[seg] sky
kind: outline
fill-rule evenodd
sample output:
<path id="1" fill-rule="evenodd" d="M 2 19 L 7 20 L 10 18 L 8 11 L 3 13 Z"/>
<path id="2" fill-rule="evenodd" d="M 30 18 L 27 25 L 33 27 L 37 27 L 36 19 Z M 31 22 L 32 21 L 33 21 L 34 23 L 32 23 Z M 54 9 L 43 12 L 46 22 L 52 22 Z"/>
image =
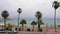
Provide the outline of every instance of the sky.
<path id="1" fill-rule="evenodd" d="M 17 13 L 18 8 L 21 8 L 22 9 L 22 13 L 20 14 L 20 18 L 36 18 L 35 15 L 36 12 L 39 11 L 42 13 L 42 18 L 54 18 L 54 12 L 55 10 L 53 6 L 52 8 L 52 5 L 55 0 L 0 0 L 0 18 L 2 18 L 1 15 L 2 11 L 5 10 L 9 12 L 9 18 L 17 18 L 18 16 L 18 11 Z M 59 17 L 60 19 L 60 9 L 59 7 L 56 11 L 57 15 L 56 13 L 58 19 Z M 60 0 L 56 0 L 59 2 L 60 2 Z"/>

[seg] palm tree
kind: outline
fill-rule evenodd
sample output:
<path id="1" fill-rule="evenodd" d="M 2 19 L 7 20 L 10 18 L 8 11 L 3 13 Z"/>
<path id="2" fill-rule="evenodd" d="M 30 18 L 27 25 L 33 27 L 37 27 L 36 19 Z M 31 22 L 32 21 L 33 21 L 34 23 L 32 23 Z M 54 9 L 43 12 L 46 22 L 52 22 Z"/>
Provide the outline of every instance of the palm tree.
<path id="1" fill-rule="evenodd" d="M 41 24 L 39 25 L 44 25 L 43 21 L 40 19 L 38 23 L 38 20 L 37 23 Z"/>
<path id="2" fill-rule="evenodd" d="M 38 21 L 38 31 L 40 28 L 39 20 L 40 20 L 42 16 L 41 12 L 37 11 L 35 17 L 36 15 L 36 17 Z"/>
<path id="3" fill-rule="evenodd" d="M 18 27 L 18 31 L 19 29 L 19 17 L 22 11 L 21 8 L 18 8 L 17 12 L 19 13 L 18 16 L 18 25 L 17 23 Z"/>
<path id="4" fill-rule="evenodd" d="M 4 10 L 1 15 L 2 15 L 2 16 L 4 19 L 4 28 L 6 28 L 6 19 L 9 15 L 9 13 L 5 10 Z"/>
<path id="5" fill-rule="evenodd" d="M 27 20 L 22 19 L 20 23 L 21 25 L 22 23 L 22 32 L 23 30 L 24 24 L 28 23 L 25 21 Z"/>
<path id="6" fill-rule="evenodd" d="M 34 25 L 36 25 L 38 24 L 34 21 L 32 21 L 31 25 L 33 25 L 33 32 L 34 30 Z"/>
<path id="7" fill-rule="evenodd" d="M 59 2 L 55 1 L 53 3 L 53 7 L 55 8 L 54 17 L 54 21 L 55 33 L 56 31 L 56 10 L 59 6 Z"/>
<path id="8" fill-rule="evenodd" d="M 43 21 L 41 19 L 35 23 L 39 23 L 39 25 L 44 25 Z M 42 31 L 41 27 L 38 31 Z"/>

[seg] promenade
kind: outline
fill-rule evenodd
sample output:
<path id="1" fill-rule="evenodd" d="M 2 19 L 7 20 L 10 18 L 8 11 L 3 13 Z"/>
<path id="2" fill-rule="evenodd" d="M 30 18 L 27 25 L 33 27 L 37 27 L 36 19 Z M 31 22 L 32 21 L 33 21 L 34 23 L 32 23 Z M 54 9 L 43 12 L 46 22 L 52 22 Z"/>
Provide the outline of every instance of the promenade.
<path id="1" fill-rule="evenodd" d="M 60 32 L 18 32 L 17 34 L 60 34 Z M 8 34 L 8 33 L 0 33 L 0 34 Z M 13 33 L 12 34 L 13 34 Z M 16 33 L 15 33 L 16 34 Z"/>

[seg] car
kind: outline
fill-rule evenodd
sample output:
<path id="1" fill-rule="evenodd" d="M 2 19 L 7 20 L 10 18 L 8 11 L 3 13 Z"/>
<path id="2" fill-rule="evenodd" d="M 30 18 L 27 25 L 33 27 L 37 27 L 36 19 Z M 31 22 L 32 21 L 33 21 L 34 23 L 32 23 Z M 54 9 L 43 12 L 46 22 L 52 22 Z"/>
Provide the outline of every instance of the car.
<path id="1" fill-rule="evenodd" d="M 0 29 L 0 33 L 5 33 L 7 31 L 4 29 Z"/>

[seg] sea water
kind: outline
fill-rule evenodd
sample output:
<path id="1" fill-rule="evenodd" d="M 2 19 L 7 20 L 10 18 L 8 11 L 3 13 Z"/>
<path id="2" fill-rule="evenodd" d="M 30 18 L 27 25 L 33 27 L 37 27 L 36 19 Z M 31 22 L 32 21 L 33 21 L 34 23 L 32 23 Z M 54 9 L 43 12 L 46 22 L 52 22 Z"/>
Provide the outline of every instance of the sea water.
<path id="1" fill-rule="evenodd" d="M 42 19 L 42 20 L 45 26 L 47 24 L 48 25 L 52 25 L 53 27 L 54 23 L 54 19 Z M 30 26 L 32 22 L 33 21 L 37 21 L 37 19 L 26 19 L 27 24 L 25 25 Z M 17 19 L 12 19 L 14 20 L 8 20 L 7 23 L 9 23 L 17 25 L 18 21 Z M 60 25 L 60 19 L 56 19 L 56 25 Z M 19 20 L 20 22 L 22 21 L 20 20 Z"/>
<path id="2" fill-rule="evenodd" d="M 45 26 L 47 24 L 49 27 L 50 25 L 54 26 L 54 19 L 42 19 L 42 20 Z M 37 21 L 37 19 L 25 19 L 27 23 L 26 26 L 31 26 L 32 21 Z M 7 23 L 11 23 L 12 24 L 17 25 L 18 21 L 18 19 L 14 19 L 10 20 L 7 20 Z M 56 25 L 60 25 L 60 19 L 56 19 Z M 19 21 L 21 21 L 20 19 Z"/>

